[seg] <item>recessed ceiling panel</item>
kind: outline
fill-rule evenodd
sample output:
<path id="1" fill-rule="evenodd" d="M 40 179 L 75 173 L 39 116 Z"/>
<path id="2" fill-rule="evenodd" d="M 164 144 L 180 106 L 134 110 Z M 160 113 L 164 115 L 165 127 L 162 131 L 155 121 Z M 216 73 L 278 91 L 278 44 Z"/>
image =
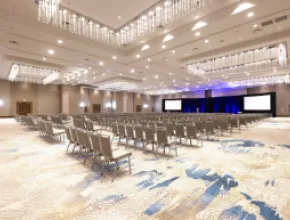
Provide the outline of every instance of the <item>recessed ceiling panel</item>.
<path id="1" fill-rule="evenodd" d="M 148 0 L 144 1 L 130 0 L 74 0 L 62 0 L 61 5 L 93 19 L 103 24 L 111 27 L 116 29 L 123 25 L 150 7 L 160 1 L 157 0 Z"/>

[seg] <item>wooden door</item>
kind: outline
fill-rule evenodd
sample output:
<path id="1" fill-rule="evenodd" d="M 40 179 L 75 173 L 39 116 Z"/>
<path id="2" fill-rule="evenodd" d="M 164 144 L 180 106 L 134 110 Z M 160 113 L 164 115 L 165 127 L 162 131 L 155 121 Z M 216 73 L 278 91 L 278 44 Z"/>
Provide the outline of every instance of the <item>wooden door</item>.
<path id="1" fill-rule="evenodd" d="M 92 105 L 93 109 L 93 113 L 101 113 L 101 104 L 94 104 Z"/>
<path id="2" fill-rule="evenodd" d="M 136 105 L 136 112 L 141 112 L 142 110 L 142 106 L 140 105 Z"/>
<path id="3" fill-rule="evenodd" d="M 17 102 L 17 114 L 19 115 L 23 115 L 32 114 L 32 102 Z"/>

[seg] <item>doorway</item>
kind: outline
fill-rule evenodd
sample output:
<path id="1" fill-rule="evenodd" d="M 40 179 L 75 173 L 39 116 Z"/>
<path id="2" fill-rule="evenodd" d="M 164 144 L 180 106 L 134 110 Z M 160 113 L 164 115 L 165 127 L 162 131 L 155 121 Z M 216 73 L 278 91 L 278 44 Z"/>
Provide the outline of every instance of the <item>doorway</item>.
<path id="1" fill-rule="evenodd" d="M 16 103 L 17 113 L 19 115 L 25 115 L 32 114 L 32 102 L 18 102 Z"/>
<path id="2" fill-rule="evenodd" d="M 136 112 L 141 112 L 142 110 L 142 105 L 136 105 Z"/>
<path id="3" fill-rule="evenodd" d="M 101 104 L 94 104 L 92 105 L 93 109 L 93 113 L 101 113 Z"/>

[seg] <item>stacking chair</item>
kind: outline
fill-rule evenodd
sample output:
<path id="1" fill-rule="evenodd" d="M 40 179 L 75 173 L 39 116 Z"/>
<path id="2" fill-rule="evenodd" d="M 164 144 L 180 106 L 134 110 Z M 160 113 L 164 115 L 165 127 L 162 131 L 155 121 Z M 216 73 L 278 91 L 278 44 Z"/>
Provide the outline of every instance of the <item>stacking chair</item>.
<path id="1" fill-rule="evenodd" d="M 158 149 L 159 147 L 163 147 L 164 153 L 165 155 L 165 148 L 168 147 L 170 151 L 173 150 L 175 150 L 176 157 L 178 155 L 177 146 L 177 145 L 176 141 L 170 142 L 169 142 L 166 130 L 160 129 L 158 129 L 157 132 L 157 143 L 156 154 L 158 153 Z"/>
<path id="2" fill-rule="evenodd" d="M 216 131 L 214 127 L 214 122 L 212 121 L 205 121 L 205 130 L 207 138 L 208 140 L 209 138 L 209 136 L 212 135 L 218 139 L 218 136 Z"/>
<path id="3" fill-rule="evenodd" d="M 228 119 L 226 118 L 222 118 L 220 121 L 220 135 L 223 136 L 223 134 L 225 131 L 229 131 L 230 135 L 231 133 L 230 126 L 228 122 Z"/>
<path id="4" fill-rule="evenodd" d="M 187 134 L 186 132 L 187 137 L 190 141 L 190 145 L 192 145 L 192 139 L 196 139 L 197 141 L 197 147 L 200 140 L 201 144 L 201 147 L 203 147 L 203 144 L 202 133 L 199 137 L 197 133 L 196 126 L 194 125 L 187 125 L 186 130 L 187 130 Z"/>
<path id="5" fill-rule="evenodd" d="M 111 126 L 113 135 L 112 139 L 116 138 L 114 137 L 119 137 L 120 136 L 118 128 L 118 124 L 116 123 L 112 123 Z"/>
<path id="6" fill-rule="evenodd" d="M 91 137 L 92 145 L 92 149 L 94 158 L 92 166 L 93 169 L 93 167 L 96 162 L 96 158 L 99 157 L 99 159 L 102 155 L 101 150 L 100 135 L 98 134 L 92 134 Z"/>
<path id="7" fill-rule="evenodd" d="M 74 146 L 72 152 L 73 154 L 75 149 L 78 145 L 79 147 L 78 137 L 77 136 L 77 132 L 76 128 L 70 128 L 71 134 L 71 139 L 72 139 L 74 143 Z"/>
<path id="8" fill-rule="evenodd" d="M 121 139 L 126 139 L 126 145 L 127 143 L 127 137 L 126 133 L 125 126 L 124 124 L 119 124 L 118 128 L 119 134 L 118 146 L 120 143 Z"/>
<path id="9" fill-rule="evenodd" d="M 166 127 L 166 131 L 169 137 L 170 136 L 171 137 L 175 135 L 174 132 L 174 125 L 172 123 L 168 123 L 164 126 Z"/>
<path id="10" fill-rule="evenodd" d="M 154 144 L 156 144 L 157 143 L 155 139 L 154 130 L 151 128 L 145 128 L 145 143 L 146 145 L 151 144 L 152 146 L 152 152 L 156 151 L 155 152 L 156 155 L 157 153 L 157 146 L 155 150 L 154 148 Z M 145 151 L 145 147 L 144 145 L 144 149 Z"/>
<path id="11" fill-rule="evenodd" d="M 126 128 L 126 146 L 129 146 L 129 140 L 133 140 L 134 141 L 134 145 L 133 145 L 135 148 L 135 141 L 136 139 L 134 133 L 133 126 L 126 125 L 128 126 L 124 127 Z"/>
<path id="12" fill-rule="evenodd" d="M 67 127 L 66 126 L 65 130 L 67 138 L 69 142 L 66 152 L 68 152 L 69 148 L 70 145 L 75 143 L 73 142 L 75 141 L 73 141 L 71 133 L 69 128 Z"/>
<path id="13" fill-rule="evenodd" d="M 145 151 L 144 142 L 145 140 L 143 130 L 141 126 L 135 126 L 135 131 L 136 141 L 141 141 L 142 145 L 143 151 Z"/>
<path id="14" fill-rule="evenodd" d="M 76 130 L 77 138 L 79 149 L 79 150 L 77 158 L 79 158 L 79 155 L 80 157 L 82 151 L 85 147 L 83 146 L 85 145 L 84 141 L 84 137 L 82 131 L 83 130 L 77 129 Z"/>
<path id="15" fill-rule="evenodd" d="M 182 124 L 179 124 L 175 125 L 175 136 L 180 139 L 180 145 L 182 142 L 182 138 L 186 138 L 186 136 L 184 130 L 184 125 Z"/>
<path id="16" fill-rule="evenodd" d="M 84 142 L 84 148 L 86 155 L 85 153 L 84 165 L 90 153 L 93 153 L 92 145 L 91 141 L 91 137 L 90 137 L 92 133 L 93 132 L 82 131 L 83 138 Z"/>
<path id="17" fill-rule="evenodd" d="M 59 137 L 60 141 L 63 139 L 61 139 L 62 135 L 66 134 L 65 133 L 65 130 L 61 129 L 57 129 L 52 127 L 52 123 L 47 123 L 45 124 L 48 135 L 52 141 L 53 139 L 54 141 L 55 137 Z"/>
<path id="18" fill-rule="evenodd" d="M 242 125 L 246 127 L 248 129 L 246 118 L 247 117 L 239 117 L 239 124 L 240 128 Z"/>
<path id="19" fill-rule="evenodd" d="M 238 122 L 238 118 L 234 117 L 230 119 L 231 132 L 233 132 L 234 127 L 235 128 L 239 131 L 240 131 L 240 127 Z"/>
<path id="20" fill-rule="evenodd" d="M 114 162 L 112 163 L 117 163 L 117 166 L 115 170 L 115 174 L 114 174 L 116 177 L 116 173 L 119 168 L 119 162 L 122 160 L 127 158 L 128 159 L 129 173 L 131 176 L 131 160 L 132 152 L 117 150 L 119 151 L 113 151 L 112 148 L 110 140 L 110 137 L 105 137 L 101 136 L 100 138 L 101 146 L 101 152 L 104 158 L 105 162 L 109 163 Z M 104 171 L 105 163 L 102 163 L 101 174 L 102 177 Z M 114 181 L 113 177 L 112 180 L 113 181 Z"/>

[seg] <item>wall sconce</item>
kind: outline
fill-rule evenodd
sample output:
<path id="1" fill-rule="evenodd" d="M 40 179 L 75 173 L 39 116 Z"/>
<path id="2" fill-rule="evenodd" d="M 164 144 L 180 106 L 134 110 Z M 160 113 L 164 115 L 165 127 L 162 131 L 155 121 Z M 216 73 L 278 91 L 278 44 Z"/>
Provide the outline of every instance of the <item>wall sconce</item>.
<path id="1" fill-rule="evenodd" d="M 1 98 L 0 101 L 0 107 L 4 106 L 4 102 Z"/>
<path id="2" fill-rule="evenodd" d="M 112 106 L 113 105 L 109 102 L 107 103 L 106 104 L 106 108 L 111 108 Z"/>
<path id="3" fill-rule="evenodd" d="M 85 106 L 85 103 L 84 102 L 80 102 L 79 106 L 82 108 L 86 107 Z"/>
<path id="4" fill-rule="evenodd" d="M 149 106 L 148 104 L 143 104 L 143 108 L 147 109 Z"/>

